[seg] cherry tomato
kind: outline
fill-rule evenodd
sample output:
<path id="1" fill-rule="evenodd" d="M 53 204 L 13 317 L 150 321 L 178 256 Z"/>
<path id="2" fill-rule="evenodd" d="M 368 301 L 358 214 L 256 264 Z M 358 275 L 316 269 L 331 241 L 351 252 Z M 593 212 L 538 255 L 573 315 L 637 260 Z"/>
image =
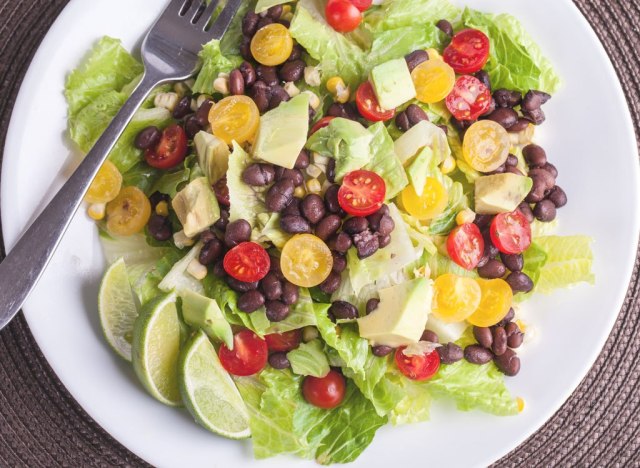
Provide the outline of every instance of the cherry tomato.
<path id="1" fill-rule="evenodd" d="M 418 100 L 424 103 L 436 103 L 441 101 L 447 97 L 454 87 L 456 80 L 454 71 L 448 64 L 436 59 L 430 59 L 417 66 L 411 73 L 412 78 L 416 91 Z"/>
<path id="2" fill-rule="evenodd" d="M 448 202 L 448 195 L 446 190 L 442 184 L 434 177 L 428 177 L 423 190 L 422 195 L 418 195 L 412 185 L 407 186 L 401 193 L 400 199 L 403 208 L 411 215 L 422 221 L 426 221 L 434 218 L 441 214 L 446 209 Z"/>
<path id="3" fill-rule="evenodd" d="M 268 357 L 268 350 L 266 341 L 257 336 L 252 330 L 242 330 L 234 336 L 234 345 L 232 351 L 224 344 L 221 345 L 219 351 L 219 358 L 222 365 L 229 373 L 238 376 L 247 376 L 255 374 L 263 369 L 266 365 Z"/>
<path id="4" fill-rule="evenodd" d="M 270 266 L 270 257 L 264 248 L 258 244 L 253 242 L 243 242 L 229 250 L 226 254 L 223 260 L 223 266 L 227 274 L 240 281 L 247 282 L 253 282 L 258 281 L 265 277 L 269 270 Z"/>
<path id="5" fill-rule="evenodd" d="M 495 170 L 506 162 L 510 151 L 511 143 L 509 135 L 505 129 L 499 124 L 490 120 L 482 120 L 473 124 L 465 133 L 463 143 L 463 156 L 466 162 L 474 169 L 480 172 L 490 172 Z"/>
<path id="6" fill-rule="evenodd" d="M 367 81 L 360 85 L 356 93 L 356 104 L 361 115 L 368 120 L 375 122 L 382 121 L 386 121 L 392 119 L 395 115 L 395 110 L 383 110 L 380 105 L 376 96 L 371 82 Z"/>
<path id="7" fill-rule="evenodd" d="M 491 93 L 489 89 L 476 78 L 472 76 L 465 75 L 458 78 L 452 91 L 446 98 L 445 102 L 448 109 L 455 118 L 462 121 L 476 120 L 478 117 L 487 112 L 491 104 Z"/>
<path id="8" fill-rule="evenodd" d="M 474 73 L 482 69 L 488 60 L 490 48 L 490 43 L 489 39 L 485 34 L 478 30 L 472 29 L 467 29 L 461 31 L 454 35 L 449 46 L 446 47 L 443 53 L 444 60 L 459 74 L 469 74 Z"/>
<path id="9" fill-rule="evenodd" d="M 434 292 L 432 310 L 434 316 L 447 323 L 460 322 L 466 319 L 474 313 L 480 303 L 481 297 L 481 288 L 474 279 L 447 273 L 437 277 L 434 282 Z"/>
<path id="10" fill-rule="evenodd" d="M 526 218 L 518 209 L 513 212 L 496 214 L 492 222 L 490 228 L 490 234 L 493 244 L 497 247 L 500 252 L 507 254 L 520 254 L 529 248 L 532 239 L 531 228 L 530 224 Z"/>
<path id="11" fill-rule="evenodd" d="M 329 0 L 325 9 L 325 13 L 327 21 L 332 28 L 339 32 L 350 32 L 356 29 L 362 21 L 363 17 L 361 12 L 350 0 Z"/>
<path id="12" fill-rule="evenodd" d="M 423 381 L 429 379 L 438 371 L 440 364 L 440 359 L 438 353 L 434 350 L 426 354 L 408 356 L 403 353 L 407 346 L 398 347 L 395 353 L 395 361 L 400 371 L 407 377 L 412 380 Z"/>
<path id="13" fill-rule="evenodd" d="M 483 255 L 484 249 L 484 240 L 480 231 L 477 225 L 472 223 L 467 223 L 459 226 L 452 230 L 447 239 L 447 251 L 452 260 L 457 264 L 468 270 L 472 270 L 476 267 Z"/>
<path id="14" fill-rule="evenodd" d="M 372 0 L 349 0 L 359 11 L 363 12 L 370 8 L 372 4 Z"/>
<path id="15" fill-rule="evenodd" d="M 252 54 L 256 61 L 267 66 L 276 66 L 285 62 L 289 57 L 293 49 L 293 39 L 287 27 L 279 23 L 273 23 L 263 27 L 257 31 L 251 41 L 250 48 Z"/>
<path id="16" fill-rule="evenodd" d="M 85 196 L 85 200 L 89 203 L 106 203 L 116 198 L 121 188 L 123 178 L 117 167 L 111 161 L 107 160 L 101 167 L 92 182 Z"/>
<path id="17" fill-rule="evenodd" d="M 330 275 L 333 265 L 333 258 L 330 250 L 326 243 L 319 238 L 311 234 L 299 234 L 291 238 L 284 246 L 281 253 L 280 264 L 282 272 L 286 279 L 297 286 L 306 287 L 313 287 L 318 285 L 324 281 Z"/>
<path id="18" fill-rule="evenodd" d="M 164 130 L 160 141 L 155 148 L 150 148 L 145 151 L 145 160 L 150 166 L 160 169 L 169 169 L 178 165 L 184 161 L 187 153 L 187 137 L 183 128 L 176 124 L 172 124 Z"/>
<path id="19" fill-rule="evenodd" d="M 298 347 L 302 340 L 302 329 L 297 329 L 286 332 L 280 333 L 269 334 L 264 337 L 270 351 L 287 352 Z"/>
<path id="20" fill-rule="evenodd" d="M 315 406 L 325 409 L 331 409 L 336 407 L 343 401 L 345 394 L 346 386 L 344 377 L 338 371 L 332 370 L 324 377 L 320 378 L 308 376 L 304 379 L 302 386 L 302 392 L 306 401 Z"/>
<path id="21" fill-rule="evenodd" d="M 508 283 L 502 279 L 494 279 L 490 280 L 482 279 L 476 279 L 477 282 L 481 289 L 481 300 L 475 312 L 466 319 L 471 324 L 480 327 L 490 327 L 502 320 L 512 306 L 513 296 L 512 290 Z"/>
<path id="22" fill-rule="evenodd" d="M 338 200 L 341 207 L 349 214 L 353 216 L 367 216 L 377 211 L 382 205 L 384 201 L 386 193 L 386 185 L 383 179 L 374 172 L 365 170 L 358 170 L 348 173 L 343 179 L 342 184 L 338 192 Z"/>
<path id="23" fill-rule="evenodd" d="M 123 236 L 127 236 L 135 234 L 142 231 L 148 222 L 151 214 L 151 205 L 149 200 L 141 190 L 134 186 L 131 186 L 122 188 L 116 198 L 108 203 L 106 207 L 107 229 L 111 234 Z"/>
<path id="24" fill-rule="evenodd" d="M 331 121 L 332 120 L 336 118 L 333 116 L 328 116 L 321 118 L 312 128 L 309 135 L 312 135 L 322 128 L 327 127 Z"/>
<path id="25" fill-rule="evenodd" d="M 209 112 L 208 119 L 211 125 L 213 134 L 230 145 L 234 139 L 240 146 L 248 141 L 252 140 L 258 129 L 260 121 L 260 115 L 259 110 L 253 100 L 247 96 L 230 96 L 223 99 L 214 105 Z"/>

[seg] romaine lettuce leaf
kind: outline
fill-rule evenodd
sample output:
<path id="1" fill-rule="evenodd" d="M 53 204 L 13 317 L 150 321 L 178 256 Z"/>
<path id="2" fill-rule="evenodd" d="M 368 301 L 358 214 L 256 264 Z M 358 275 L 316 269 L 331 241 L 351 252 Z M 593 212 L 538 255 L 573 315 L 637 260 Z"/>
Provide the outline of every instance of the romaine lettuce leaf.
<path id="1" fill-rule="evenodd" d="M 136 186 L 148 196 L 149 196 L 153 193 L 152 189 L 157 180 L 161 177 L 163 171 L 150 167 L 146 163 L 141 161 L 123 174 L 123 186 Z"/>
<path id="2" fill-rule="evenodd" d="M 444 185 L 448 192 L 449 196 L 449 200 L 448 205 L 444 212 L 432 220 L 429 226 L 429 232 L 433 235 L 443 235 L 448 233 L 455 227 L 456 223 L 455 218 L 460 211 L 468 207 L 468 199 L 464 192 L 463 185 L 459 182 L 455 182 L 450 178 L 444 175 L 443 179 Z"/>
<path id="3" fill-rule="evenodd" d="M 309 326 L 316 326 L 316 318 L 314 310 L 314 305 L 308 289 L 304 288 L 299 288 L 299 299 L 292 307 L 291 312 L 287 318 L 279 322 L 272 323 L 267 330 L 265 334 L 277 333 L 281 333 Z"/>
<path id="4" fill-rule="evenodd" d="M 281 229 L 279 223 L 281 217 L 279 213 L 262 213 L 257 216 L 256 225 L 252 231 L 251 241 L 261 243 L 272 242 L 277 248 L 282 249 L 286 243 L 292 236 Z"/>
<path id="5" fill-rule="evenodd" d="M 477 278 L 478 276 L 475 270 L 471 271 L 465 269 L 453 262 L 449 257 L 438 252 L 428 257 L 428 263 L 432 278 L 436 278 L 441 275 L 448 273 L 452 273 L 461 276 Z"/>
<path id="6" fill-rule="evenodd" d="M 376 8 L 367 13 L 365 19 L 365 27 L 374 32 L 378 32 L 407 27 L 422 27 L 434 25 L 441 19 L 447 19 L 452 21 L 459 16 L 460 9 L 452 4 L 447 0 L 386 0 L 380 8 Z"/>
<path id="7" fill-rule="evenodd" d="M 323 349 L 323 344 L 318 338 L 307 343 L 302 343 L 296 348 L 287 353 L 287 357 L 290 362 L 292 371 L 296 374 L 304 376 L 325 377 L 330 371 L 329 363 Z"/>
<path id="8" fill-rule="evenodd" d="M 240 56 L 240 51 L 239 50 L 243 35 L 242 32 L 242 21 L 248 11 L 255 8 L 255 0 L 244 0 L 241 4 L 229 27 L 220 42 L 220 49 L 223 55 L 228 56 Z M 237 59 L 232 57 L 231 61 L 235 61 Z M 238 60 L 244 60 L 239 57 Z"/>
<path id="9" fill-rule="evenodd" d="M 158 286 L 161 290 L 166 292 L 175 291 L 178 293 L 185 290 L 189 290 L 201 294 L 205 293 L 201 282 L 186 271 L 191 261 L 197 258 L 202 248 L 202 243 L 199 242 L 191 248 L 191 250 L 181 259 L 177 262 L 162 280 Z"/>
<path id="10" fill-rule="evenodd" d="M 245 168 L 249 166 L 253 161 L 251 157 L 234 141 L 233 146 L 233 151 L 229 158 L 229 165 L 227 173 L 227 184 L 229 191 L 230 205 L 230 221 L 232 222 L 239 219 L 243 219 L 249 222 L 252 227 L 255 226 L 258 215 L 267 212 L 264 202 L 264 189 L 250 186 L 242 181 L 242 174 Z"/>
<path id="11" fill-rule="evenodd" d="M 416 50 L 431 48 L 442 49 L 449 39 L 446 35 L 435 26 L 435 22 L 406 27 L 382 31 L 375 34 L 371 47 L 370 55 L 367 60 L 367 70 L 378 64 L 394 59 L 402 57 Z"/>
<path id="12" fill-rule="evenodd" d="M 202 67 L 191 90 L 196 93 L 214 94 L 213 83 L 220 73 L 228 73 L 241 64 L 243 60 L 241 57 L 233 55 L 228 56 L 224 56 L 221 51 L 221 45 L 219 40 L 213 40 L 204 45 L 199 55 L 202 62 Z"/>
<path id="13" fill-rule="evenodd" d="M 407 176 L 403 167 L 394 150 L 394 143 L 387 130 L 382 122 L 378 122 L 367 129 L 373 136 L 370 145 L 371 157 L 370 161 L 364 168 L 374 172 L 381 176 L 386 184 L 386 199 L 393 199 L 408 183 Z"/>

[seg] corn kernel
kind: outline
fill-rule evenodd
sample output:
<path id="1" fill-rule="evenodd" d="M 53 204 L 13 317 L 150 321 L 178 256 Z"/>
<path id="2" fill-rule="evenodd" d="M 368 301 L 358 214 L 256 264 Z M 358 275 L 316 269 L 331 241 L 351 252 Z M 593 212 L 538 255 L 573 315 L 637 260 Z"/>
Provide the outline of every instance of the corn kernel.
<path id="1" fill-rule="evenodd" d="M 321 85 L 321 79 L 320 74 L 319 67 L 307 66 L 304 71 L 304 77 L 305 81 L 308 85 L 313 87 L 317 87 Z"/>
<path id="2" fill-rule="evenodd" d="M 194 239 L 188 237 L 184 232 L 184 230 L 174 233 L 173 237 L 174 243 L 179 249 L 180 249 L 194 245 L 195 242 Z"/>
<path id="3" fill-rule="evenodd" d="M 322 190 L 322 185 L 318 179 L 314 178 L 309 180 L 306 185 L 307 187 L 307 192 L 312 193 L 320 193 Z"/>
<path id="4" fill-rule="evenodd" d="M 194 112 L 196 112 L 198 109 L 197 103 L 197 99 L 193 99 L 192 97 L 190 104 L 190 109 Z"/>
<path id="5" fill-rule="evenodd" d="M 519 397 L 517 397 L 516 400 L 518 411 L 521 412 L 524 410 L 525 406 L 525 401 L 523 398 Z"/>
<path id="6" fill-rule="evenodd" d="M 160 201 L 156 206 L 155 213 L 166 218 L 169 215 L 168 204 L 166 201 Z"/>
<path id="7" fill-rule="evenodd" d="M 456 221 L 457 225 L 461 225 L 471 223 L 475 220 L 476 214 L 471 209 L 467 208 L 465 209 L 460 211 L 456 216 Z"/>
<path id="8" fill-rule="evenodd" d="M 172 112 L 175 108 L 178 103 L 179 99 L 178 93 L 170 92 L 165 93 L 159 93 L 155 96 L 154 101 L 154 106 L 160 108 L 164 108 Z"/>
<path id="9" fill-rule="evenodd" d="M 205 101 L 209 100 L 213 100 L 212 96 L 206 94 L 203 94 L 199 95 L 196 101 L 197 108 L 199 109 Z"/>
<path id="10" fill-rule="evenodd" d="M 174 84 L 173 89 L 175 93 L 182 97 L 183 96 L 189 91 L 189 87 L 183 82 L 178 82 Z"/>
<path id="11" fill-rule="evenodd" d="M 320 98 L 313 92 L 309 90 L 307 90 L 302 93 L 309 95 L 309 104 L 312 109 L 316 110 L 320 107 L 321 103 Z"/>
<path id="12" fill-rule="evenodd" d="M 314 326 L 307 326 L 303 328 L 302 333 L 303 341 L 305 342 L 309 342 L 319 337 L 318 329 Z"/>
<path id="13" fill-rule="evenodd" d="M 283 87 L 287 94 L 292 98 L 300 94 L 300 90 L 299 89 L 295 84 L 294 82 L 287 82 Z"/>
<path id="14" fill-rule="evenodd" d="M 306 191 L 303 186 L 299 186 L 295 188 L 294 193 L 294 197 L 298 198 L 302 198 L 306 195 Z"/>
<path id="15" fill-rule="evenodd" d="M 92 204 L 88 206 L 87 212 L 88 216 L 94 220 L 98 221 L 104 219 L 106 214 L 106 203 L 95 203 L 97 204 Z"/>
<path id="16" fill-rule="evenodd" d="M 345 103 L 349 101 L 350 95 L 350 90 L 341 77 L 331 77 L 327 82 L 326 86 L 327 90 L 331 93 L 336 101 L 340 103 Z"/>
<path id="17" fill-rule="evenodd" d="M 433 48 L 428 48 L 430 49 L 426 49 L 427 54 L 428 53 L 430 61 L 431 60 L 436 60 L 443 61 L 443 58 L 437 50 Z"/>
<path id="18" fill-rule="evenodd" d="M 306 168 L 306 172 L 310 177 L 314 178 L 318 178 L 323 172 L 319 167 L 313 164 L 311 164 Z"/>
<path id="19" fill-rule="evenodd" d="M 293 12 L 289 11 L 291 12 L 285 13 L 283 13 L 283 15 L 281 17 L 282 20 L 291 22 L 292 21 L 294 16 Z"/>
<path id="20" fill-rule="evenodd" d="M 228 74 L 221 73 L 214 81 L 213 85 L 213 89 L 221 94 L 226 96 L 230 94 L 229 87 L 229 79 Z"/>
<path id="21" fill-rule="evenodd" d="M 188 264 L 187 271 L 190 275 L 199 280 L 203 280 L 207 274 L 207 268 L 198 261 L 198 259 L 194 259 Z"/>
<path id="22" fill-rule="evenodd" d="M 450 155 L 451 156 L 447 156 L 441 165 L 441 172 L 446 175 L 454 171 L 455 170 L 457 165 L 454 157 Z"/>
<path id="23" fill-rule="evenodd" d="M 291 13 L 292 12 L 292 8 L 291 5 L 283 5 L 282 8 L 282 12 L 281 16 L 287 13 Z"/>

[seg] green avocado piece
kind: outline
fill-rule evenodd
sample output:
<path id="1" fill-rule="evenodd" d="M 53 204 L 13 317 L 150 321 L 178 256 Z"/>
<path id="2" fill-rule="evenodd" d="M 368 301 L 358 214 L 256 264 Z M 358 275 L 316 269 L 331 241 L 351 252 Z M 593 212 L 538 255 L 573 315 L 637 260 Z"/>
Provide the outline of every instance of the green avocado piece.
<path id="1" fill-rule="evenodd" d="M 224 141 L 209 133 L 201 130 L 194 138 L 194 144 L 198 158 L 198 163 L 204 174 L 208 177 L 211 184 L 214 184 L 225 175 L 228 169 L 228 163 L 230 152 L 228 145 Z"/>
<path id="2" fill-rule="evenodd" d="M 479 214 L 494 214 L 514 211 L 529 193 L 533 185 L 532 179 L 528 177 L 510 173 L 504 173 L 478 177 L 475 182 L 475 211 Z"/>
<path id="3" fill-rule="evenodd" d="M 371 72 L 371 79 L 375 93 L 382 108 L 386 110 L 393 110 L 412 99 L 416 97 L 416 90 L 408 67 L 404 58 L 387 61 L 373 68 Z"/>
<path id="4" fill-rule="evenodd" d="M 306 142 L 309 129 L 309 99 L 308 94 L 302 93 L 289 101 L 281 103 L 279 106 L 263 115 L 260 120 L 260 125 L 253 150 L 254 157 L 288 169 L 293 169 L 298 157 Z"/>
<path id="5" fill-rule="evenodd" d="M 395 347 L 418 342 L 425 328 L 431 310 L 432 292 L 431 281 L 425 278 L 419 278 L 388 288 L 379 291 L 380 302 L 378 308 L 370 314 L 357 320 L 361 337 L 368 339 L 375 345 L 383 345 Z"/>
<path id="6" fill-rule="evenodd" d="M 181 291 L 182 307 L 182 315 L 185 322 L 192 327 L 202 329 L 208 336 L 214 340 L 223 342 L 228 348 L 233 349 L 233 335 L 231 326 L 226 320 L 216 301 L 200 294 L 189 290 Z"/>
<path id="7" fill-rule="evenodd" d="M 204 231 L 216 222 L 220 217 L 220 209 L 215 195 L 207 177 L 200 177 L 189 183 L 184 189 L 177 193 L 172 202 L 172 206 L 178 218 L 182 224 L 185 235 L 190 238 Z"/>

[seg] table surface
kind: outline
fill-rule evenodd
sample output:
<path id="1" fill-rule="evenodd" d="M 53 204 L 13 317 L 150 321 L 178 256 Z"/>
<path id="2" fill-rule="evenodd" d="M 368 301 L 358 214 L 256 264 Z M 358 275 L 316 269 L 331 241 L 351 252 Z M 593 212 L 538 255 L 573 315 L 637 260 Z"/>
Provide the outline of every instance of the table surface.
<path id="1" fill-rule="evenodd" d="M 496 463 L 494 467 L 527 466 L 640 466 L 640 394 L 637 390 L 640 376 L 640 259 L 637 259 L 628 293 L 616 324 L 596 363 L 572 396 L 544 426 L 520 446 Z M 0 466 L 146 466 L 144 462 L 126 449 L 99 427 L 73 399 L 57 378 L 35 343 L 23 316 L 19 316 L 0 333 Z M 0 84 L 6 97 L 0 101 L 0 152 L 3 147 L 10 116 L 20 84 L 32 57 L 48 29 L 69 0 L 40 0 L 35 2 L 24 0 L 0 0 Z M 637 134 L 640 129 L 640 6 L 640 0 L 574 0 L 594 28 L 612 59 L 625 91 Z M 0 259 L 4 255 L 0 233 Z"/>

